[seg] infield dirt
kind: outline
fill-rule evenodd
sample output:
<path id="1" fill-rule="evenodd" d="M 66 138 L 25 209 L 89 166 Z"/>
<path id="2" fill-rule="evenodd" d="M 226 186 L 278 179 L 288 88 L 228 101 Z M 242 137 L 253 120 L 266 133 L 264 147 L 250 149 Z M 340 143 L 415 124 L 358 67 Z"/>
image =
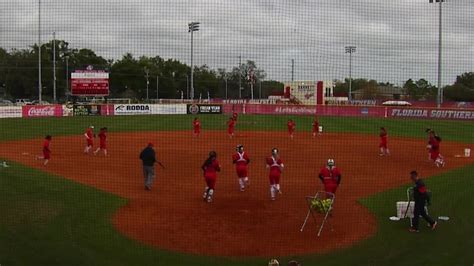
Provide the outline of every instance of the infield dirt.
<path id="1" fill-rule="evenodd" d="M 409 182 L 408 173 L 414 168 L 424 177 L 447 171 L 472 162 L 471 158 L 453 158 L 464 150 L 463 144 L 443 141 L 440 152 L 446 157 L 446 167 L 438 168 L 429 163 L 424 140 L 405 138 L 388 138 L 392 155 L 384 157 L 378 155 L 379 137 L 353 134 L 327 134 L 314 138 L 308 133 L 298 133 L 292 141 L 285 132 L 241 132 L 231 140 L 224 131 L 205 132 L 198 138 L 193 138 L 191 132 L 171 132 L 110 133 L 108 143 L 110 156 L 82 154 L 84 139 L 82 135 L 66 137 L 54 137 L 51 145 L 52 159 L 45 168 L 33 156 L 41 154 L 41 139 L 0 143 L 0 156 L 129 199 L 128 204 L 120 209 L 110 220 L 116 229 L 131 239 L 163 249 L 194 254 L 240 257 L 247 256 L 279 256 L 327 252 L 332 250 L 349 246 L 374 234 L 377 230 L 375 217 L 356 200 Z M 317 174 L 328 158 L 333 158 L 342 172 L 342 182 L 337 192 L 333 215 L 321 236 L 316 238 L 317 228 L 311 220 L 303 233 L 299 231 L 307 211 L 305 196 L 314 195 L 322 186 Z M 215 150 L 223 170 L 218 176 L 214 201 L 211 205 L 202 201 L 204 183 L 200 167 L 210 150 Z M 144 191 L 141 163 L 137 156 L 149 141 L 155 144 L 158 159 L 166 166 L 165 171 L 157 167 L 157 175 L 152 191 Z M 263 161 L 274 146 L 278 148 L 285 166 L 281 181 L 282 195 L 275 201 L 270 201 L 268 175 Z M 231 157 L 237 144 L 243 144 L 251 159 L 249 174 L 251 185 L 245 192 L 240 192 Z"/>

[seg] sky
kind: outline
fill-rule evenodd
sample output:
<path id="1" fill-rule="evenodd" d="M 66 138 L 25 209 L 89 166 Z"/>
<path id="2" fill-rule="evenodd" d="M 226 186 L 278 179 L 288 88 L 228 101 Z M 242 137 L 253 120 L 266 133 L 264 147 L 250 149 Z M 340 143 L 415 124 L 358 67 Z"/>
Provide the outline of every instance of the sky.
<path id="1" fill-rule="evenodd" d="M 286 81 L 291 79 L 291 60 L 294 59 L 294 80 L 324 80 L 343 79 L 349 76 L 350 55 L 345 52 L 344 46 L 356 46 L 356 52 L 352 54 L 352 77 L 375 79 L 381 82 L 390 82 L 400 86 L 409 78 L 416 79 L 425 78 L 437 86 L 438 52 L 438 33 L 439 3 L 430 4 L 428 0 L 211 0 L 62 0 L 41 0 L 41 40 L 45 42 L 52 39 L 52 32 L 56 32 L 57 38 L 68 41 L 73 48 L 89 48 L 107 59 L 120 59 L 126 52 L 138 57 L 142 55 L 177 59 L 190 65 L 190 35 L 187 28 L 188 23 L 194 21 L 200 22 L 200 30 L 194 33 L 194 63 L 198 65 L 205 64 L 214 69 L 223 68 L 229 70 L 239 65 L 239 55 L 243 61 L 252 60 L 267 73 L 267 79 Z M 443 30 L 442 85 L 454 83 L 457 75 L 474 70 L 474 0 L 447 0 L 442 6 Z M 38 41 L 38 0 L 0 0 L 0 48 L 26 48 Z"/>

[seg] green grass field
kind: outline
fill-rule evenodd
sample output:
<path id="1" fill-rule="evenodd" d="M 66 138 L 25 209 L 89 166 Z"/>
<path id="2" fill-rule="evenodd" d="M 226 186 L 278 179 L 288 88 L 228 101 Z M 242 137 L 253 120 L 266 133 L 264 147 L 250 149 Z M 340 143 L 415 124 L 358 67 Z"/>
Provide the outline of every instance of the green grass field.
<path id="1" fill-rule="evenodd" d="M 176 253 L 150 248 L 130 240 L 116 232 L 110 222 L 110 217 L 117 209 L 126 204 L 126 200 L 70 181 L 19 165 L 14 164 L 9 168 L 0 168 L 0 265 L 214 265 L 266 265 L 269 258 L 255 258 L 249 259 L 204 257 Z M 440 222 L 439 230 L 433 232 L 423 228 L 419 234 L 407 233 L 408 221 L 392 222 L 386 218 L 394 214 L 393 202 L 404 199 L 406 186 L 360 200 L 378 218 L 379 230 L 375 236 L 349 248 L 322 255 L 309 255 L 296 258 L 304 265 L 474 265 L 474 255 L 471 251 L 474 247 L 474 228 L 472 224 L 474 217 L 474 165 L 431 178 L 426 182 L 434 195 L 434 201 L 430 211 L 435 214 L 451 216 L 450 222 Z M 107 126 L 111 132 L 127 131 L 189 130 L 192 116 L 135 116 L 131 117 L 106 117 L 47 119 L 0 119 L 0 142 L 11 140 L 38 138 L 48 134 L 55 136 L 62 135 L 80 134 L 88 125 Z M 470 144 L 474 143 L 474 126 L 472 122 L 465 122 L 322 117 L 320 122 L 328 132 L 352 132 L 377 135 L 379 126 L 388 127 L 391 136 L 425 137 L 424 128 L 429 127 L 436 129 L 443 138 Z M 240 116 L 238 130 L 285 130 L 286 116 Z M 227 116 L 200 116 L 204 129 L 223 129 Z M 296 117 L 297 130 L 310 130 L 311 117 Z M 279 258 L 283 263 L 292 258 Z"/>

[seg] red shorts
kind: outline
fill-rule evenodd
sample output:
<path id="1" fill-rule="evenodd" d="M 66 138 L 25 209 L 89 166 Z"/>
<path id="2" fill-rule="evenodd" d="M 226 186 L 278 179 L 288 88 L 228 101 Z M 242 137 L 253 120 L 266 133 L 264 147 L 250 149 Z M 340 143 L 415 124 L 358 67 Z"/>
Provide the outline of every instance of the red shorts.
<path id="1" fill-rule="evenodd" d="M 240 178 L 243 178 L 248 176 L 248 170 L 246 165 L 241 165 L 243 166 L 237 166 L 236 169 L 237 176 Z"/>
<path id="2" fill-rule="evenodd" d="M 227 132 L 229 133 L 227 134 L 233 134 L 234 132 L 234 128 L 232 127 L 233 128 L 228 128 Z"/>
<path id="3" fill-rule="evenodd" d="M 207 176 L 206 178 L 205 176 L 205 181 L 208 188 L 209 186 L 209 189 L 215 189 L 216 179 L 216 177 Z"/>
<path id="4" fill-rule="evenodd" d="M 325 183 L 324 186 L 326 192 L 329 192 L 334 194 L 334 192 L 335 194 L 338 187 L 338 184 L 336 183 L 332 183 L 332 182 L 330 183 Z"/>
<path id="5" fill-rule="evenodd" d="M 88 146 L 93 146 L 93 140 L 91 139 L 86 139 L 87 145 Z"/>
<path id="6" fill-rule="evenodd" d="M 440 152 L 438 151 L 430 151 L 430 159 L 434 161 L 437 159 L 440 154 Z"/>
<path id="7" fill-rule="evenodd" d="M 288 132 L 290 135 L 294 133 L 295 130 L 293 129 L 288 129 Z"/>
<path id="8" fill-rule="evenodd" d="M 200 134 L 200 129 L 194 129 L 194 134 Z"/>
<path id="9" fill-rule="evenodd" d="M 379 148 L 383 148 L 387 149 L 388 145 L 387 146 L 387 142 L 382 142 L 379 144 Z"/>
<path id="10" fill-rule="evenodd" d="M 102 149 L 107 149 L 107 146 L 105 142 L 103 143 L 101 142 L 99 146 L 101 150 Z"/>
<path id="11" fill-rule="evenodd" d="M 43 150 L 43 155 L 44 159 L 50 159 L 50 155 L 51 153 L 52 152 L 48 151 Z"/>
<path id="12" fill-rule="evenodd" d="M 270 173 L 269 177 L 270 185 L 279 184 L 280 178 L 281 175 L 279 174 L 274 174 Z"/>

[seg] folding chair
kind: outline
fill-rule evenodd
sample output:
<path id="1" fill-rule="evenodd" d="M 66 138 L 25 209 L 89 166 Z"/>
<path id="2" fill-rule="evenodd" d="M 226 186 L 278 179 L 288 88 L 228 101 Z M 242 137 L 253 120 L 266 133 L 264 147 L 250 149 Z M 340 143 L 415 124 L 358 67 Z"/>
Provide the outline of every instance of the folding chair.
<path id="1" fill-rule="evenodd" d="M 308 211 L 305 219 L 300 229 L 301 233 L 304 229 L 310 216 L 312 217 L 316 225 L 318 224 L 317 216 L 323 216 L 322 221 L 319 226 L 319 230 L 317 236 L 319 237 L 325 224 L 330 213 L 332 211 L 335 198 L 335 194 L 328 192 L 323 191 L 319 191 L 313 196 L 307 196 L 305 197 L 308 207 Z"/>

